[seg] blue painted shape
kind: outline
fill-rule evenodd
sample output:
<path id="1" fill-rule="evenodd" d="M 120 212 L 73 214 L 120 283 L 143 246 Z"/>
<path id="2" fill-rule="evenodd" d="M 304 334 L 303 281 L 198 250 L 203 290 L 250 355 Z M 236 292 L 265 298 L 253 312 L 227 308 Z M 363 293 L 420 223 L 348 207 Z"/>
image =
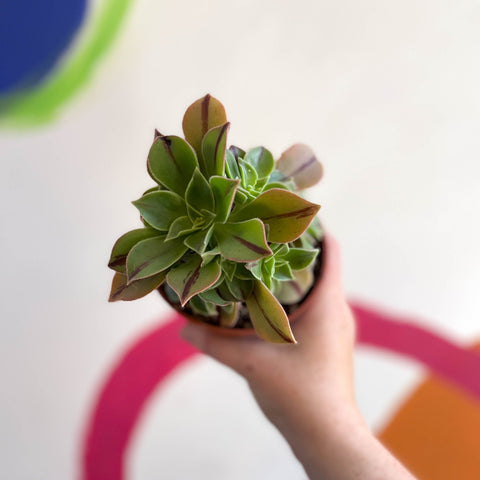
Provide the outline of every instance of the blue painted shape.
<path id="1" fill-rule="evenodd" d="M 12 93 L 16 90 L 32 88 L 45 77 L 68 47 L 84 19 L 87 7 L 87 0 L 0 0 L 0 96 Z"/>

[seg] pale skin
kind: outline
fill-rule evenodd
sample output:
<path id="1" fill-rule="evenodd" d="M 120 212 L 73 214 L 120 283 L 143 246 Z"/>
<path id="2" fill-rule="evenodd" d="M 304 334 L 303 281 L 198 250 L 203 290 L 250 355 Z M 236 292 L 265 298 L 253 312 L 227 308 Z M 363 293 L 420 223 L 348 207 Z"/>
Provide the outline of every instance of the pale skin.
<path id="1" fill-rule="evenodd" d="M 292 328 L 298 344 L 277 345 L 262 341 L 255 337 L 230 338 L 197 324 L 189 324 L 182 330 L 182 337 L 205 353 L 234 370 L 245 378 L 258 404 L 266 416 L 285 438 L 311 480 L 415 480 L 414 476 L 387 450 L 381 445 L 367 426 L 356 405 L 353 381 L 353 351 L 355 339 L 355 326 L 354 319 L 346 301 L 341 282 L 340 253 L 338 243 L 328 234 L 325 240 L 325 261 L 322 278 L 311 308 L 304 316 L 294 322 Z"/>

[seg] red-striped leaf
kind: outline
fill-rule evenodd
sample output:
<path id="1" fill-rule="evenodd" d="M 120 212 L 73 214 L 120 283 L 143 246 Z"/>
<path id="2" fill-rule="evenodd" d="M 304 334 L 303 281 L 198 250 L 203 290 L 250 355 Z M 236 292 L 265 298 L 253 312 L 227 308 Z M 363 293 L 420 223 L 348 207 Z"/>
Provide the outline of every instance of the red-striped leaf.
<path id="1" fill-rule="evenodd" d="M 289 281 L 283 281 L 279 282 L 278 288 L 276 291 L 276 295 L 280 302 L 285 305 L 289 305 L 296 304 L 302 300 L 313 284 L 315 278 L 313 272 L 309 269 L 302 270 L 293 272 L 294 279 Z"/>
<path id="2" fill-rule="evenodd" d="M 188 142 L 195 150 L 200 157 L 201 154 L 201 146 L 202 140 L 208 130 L 214 127 L 225 124 L 227 120 L 225 110 L 222 104 L 215 98 L 208 94 L 196 101 L 188 107 L 185 113 L 182 124 L 185 138 Z"/>
<path id="3" fill-rule="evenodd" d="M 298 189 L 302 189 L 310 187 L 316 184 L 323 177 L 323 168 L 321 164 L 317 159 L 313 151 L 307 145 L 301 144 L 295 144 L 282 153 L 281 157 L 277 160 L 276 168 L 284 175 L 283 180 L 290 179 L 294 181 Z"/>
<path id="4" fill-rule="evenodd" d="M 214 229 L 214 235 L 221 253 L 227 259 L 239 262 L 251 262 L 272 254 L 272 252 L 266 241 L 264 225 L 259 219 L 251 219 L 247 221 L 235 223 L 215 224 Z"/>
<path id="5" fill-rule="evenodd" d="M 166 278 L 169 285 L 178 295 L 183 306 L 194 296 L 215 284 L 221 275 L 221 270 L 219 265 L 215 260 L 207 264 L 202 266 L 202 258 L 198 255 L 193 255 L 184 263 L 173 269 L 168 273 Z"/>
<path id="6" fill-rule="evenodd" d="M 133 247 L 127 257 L 127 274 L 129 283 L 142 278 L 146 278 L 161 272 L 165 270 L 179 260 L 187 250 L 181 238 L 165 241 L 164 237 L 157 237 L 141 241 Z"/>
<path id="7" fill-rule="evenodd" d="M 256 280 L 252 294 L 247 298 L 246 302 L 252 323 L 258 336 L 267 341 L 274 343 L 297 343 L 291 330 L 287 316 L 281 305 L 275 297 L 262 282 Z"/>
<path id="8" fill-rule="evenodd" d="M 129 284 L 127 282 L 127 276 L 117 272 L 114 276 L 110 293 L 109 302 L 120 301 L 118 300 L 129 301 L 143 297 L 157 288 L 162 284 L 165 279 L 166 273 L 162 272 L 153 276 L 135 281 Z"/>
<path id="9" fill-rule="evenodd" d="M 321 206 L 312 203 L 289 191 L 281 189 L 272 189 L 266 191 L 259 196 L 240 210 L 233 213 L 230 217 L 231 221 L 236 222 L 253 218 L 258 218 L 269 227 L 268 240 L 272 242 L 285 243 L 294 241 L 306 230 Z"/>
<path id="10" fill-rule="evenodd" d="M 197 158 L 194 151 L 190 145 L 181 138 L 176 136 L 161 136 L 156 138 L 150 150 L 147 163 L 147 169 L 152 179 L 183 197 L 188 184 L 193 173 L 198 164 Z"/>
<path id="11" fill-rule="evenodd" d="M 121 236 L 116 242 L 113 247 L 109 261 L 108 267 L 116 271 L 122 273 L 126 273 L 126 262 L 129 251 L 139 242 L 148 238 L 159 236 L 159 232 L 150 228 L 134 229 Z"/>
<path id="12" fill-rule="evenodd" d="M 227 135 L 230 125 L 228 122 L 223 125 L 210 129 L 205 135 L 202 141 L 202 154 L 200 158 L 200 168 L 207 179 L 214 175 L 223 176 L 225 171 L 225 158 Z"/>

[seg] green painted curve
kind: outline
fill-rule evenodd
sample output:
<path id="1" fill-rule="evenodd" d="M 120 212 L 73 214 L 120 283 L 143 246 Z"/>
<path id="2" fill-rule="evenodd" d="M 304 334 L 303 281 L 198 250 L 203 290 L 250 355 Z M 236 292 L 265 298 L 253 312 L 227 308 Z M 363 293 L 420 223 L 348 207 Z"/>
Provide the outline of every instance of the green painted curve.
<path id="1" fill-rule="evenodd" d="M 132 0 L 106 0 L 98 7 L 99 11 L 91 21 L 91 25 L 83 45 L 79 46 L 79 51 L 64 60 L 58 70 L 54 70 L 44 83 L 32 91 L 13 95 L 1 105 L 0 123 L 17 127 L 41 125 L 54 119 L 58 113 L 61 106 L 78 92 L 81 88 L 87 84 L 98 62 L 108 49 L 115 38 L 125 17 Z"/>

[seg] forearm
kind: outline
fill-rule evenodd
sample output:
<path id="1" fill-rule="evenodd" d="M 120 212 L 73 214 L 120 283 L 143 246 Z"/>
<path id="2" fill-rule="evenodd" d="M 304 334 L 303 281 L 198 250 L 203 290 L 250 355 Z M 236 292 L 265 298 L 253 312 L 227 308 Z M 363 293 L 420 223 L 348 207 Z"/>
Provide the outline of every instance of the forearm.
<path id="1" fill-rule="evenodd" d="M 309 419 L 289 431 L 283 432 L 295 455 L 304 467 L 306 472 L 311 480 L 415 480 L 414 476 L 406 470 L 398 460 L 379 442 L 368 428 L 356 408 L 334 406 L 327 416 L 323 414 Z"/>

